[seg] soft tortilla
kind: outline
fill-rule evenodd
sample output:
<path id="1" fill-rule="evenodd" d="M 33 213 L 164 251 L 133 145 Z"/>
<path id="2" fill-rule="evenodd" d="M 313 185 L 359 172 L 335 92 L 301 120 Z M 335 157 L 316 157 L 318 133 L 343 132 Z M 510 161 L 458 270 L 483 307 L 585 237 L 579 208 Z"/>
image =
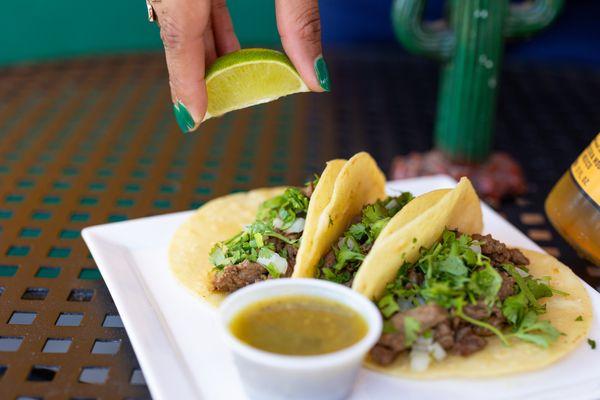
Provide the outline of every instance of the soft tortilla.
<path id="1" fill-rule="evenodd" d="M 510 347 L 504 346 L 498 338 L 489 336 L 487 347 L 481 351 L 466 357 L 451 354 L 441 362 L 432 362 L 425 372 L 415 372 L 411 370 L 408 355 L 403 355 L 391 366 L 383 367 L 367 361 L 366 366 L 371 369 L 395 376 L 426 379 L 496 377 L 502 375 L 520 373 L 540 369 L 552 364 L 574 350 L 587 337 L 593 318 L 591 302 L 587 292 L 581 281 L 568 267 L 549 255 L 521 249 L 532 263 L 528 266 L 531 274 L 537 277 L 550 276 L 550 285 L 554 288 L 569 293 L 569 296 L 555 295 L 541 301 L 547 305 L 547 313 L 542 315 L 541 319 L 548 320 L 563 334 L 546 349 L 513 338 Z M 580 315 L 583 321 L 575 321 Z"/>
<path id="2" fill-rule="evenodd" d="M 311 278 L 315 276 L 318 262 L 330 250 L 333 245 L 343 234 L 355 216 L 359 214 L 365 205 L 385 197 L 385 176 L 378 166 L 375 160 L 366 152 L 361 152 L 349 159 L 340 172 L 333 187 L 331 199 L 320 215 L 314 234 L 304 234 L 296 260 L 296 264 L 292 278 Z"/>

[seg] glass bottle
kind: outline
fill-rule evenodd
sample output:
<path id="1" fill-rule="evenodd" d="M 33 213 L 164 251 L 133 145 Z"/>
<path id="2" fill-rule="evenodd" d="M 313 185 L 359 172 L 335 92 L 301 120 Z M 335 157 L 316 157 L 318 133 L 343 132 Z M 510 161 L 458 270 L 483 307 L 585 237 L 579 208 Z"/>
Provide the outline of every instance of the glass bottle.
<path id="1" fill-rule="evenodd" d="M 582 256 L 593 262 L 596 266 L 600 266 L 600 134 L 598 134 L 564 174 L 554 187 L 548 196 L 545 203 L 545 209 L 549 219 L 555 228 L 572 247 Z"/>

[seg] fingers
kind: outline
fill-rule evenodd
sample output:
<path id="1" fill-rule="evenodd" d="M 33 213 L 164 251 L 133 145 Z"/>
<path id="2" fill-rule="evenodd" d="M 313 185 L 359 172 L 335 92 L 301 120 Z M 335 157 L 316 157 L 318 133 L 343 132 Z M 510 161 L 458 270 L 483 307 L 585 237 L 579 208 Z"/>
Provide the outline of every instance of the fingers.
<path id="1" fill-rule="evenodd" d="M 276 0 L 276 10 L 277 24 L 283 47 L 302 78 L 309 88 L 314 91 L 330 91 L 330 83 L 328 71 L 322 55 L 320 15 L 317 0 Z"/>
<path id="2" fill-rule="evenodd" d="M 207 0 L 196 1 L 188 0 L 171 0 L 151 3 L 155 10 L 160 27 L 160 34 L 164 45 L 175 116 L 182 131 L 188 132 L 196 129 L 203 118 L 206 111 L 207 103 L 206 87 L 204 79 L 205 71 L 205 33 L 209 23 L 210 5 Z"/>
<path id="3" fill-rule="evenodd" d="M 215 38 L 211 22 L 209 22 L 206 29 L 204 36 L 205 58 L 205 63 L 206 67 L 210 66 L 214 62 L 218 56 L 217 55 L 217 50 L 215 44 Z"/>
<path id="4" fill-rule="evenodd" d="M 212 3 L 211 13 L 212 27 L 214 31 L 214 42 L 218 55 L 221 56 L 240 49 L 240 44 L 234 30 L 230 14 L 225 0 L 213 0 Z"/>

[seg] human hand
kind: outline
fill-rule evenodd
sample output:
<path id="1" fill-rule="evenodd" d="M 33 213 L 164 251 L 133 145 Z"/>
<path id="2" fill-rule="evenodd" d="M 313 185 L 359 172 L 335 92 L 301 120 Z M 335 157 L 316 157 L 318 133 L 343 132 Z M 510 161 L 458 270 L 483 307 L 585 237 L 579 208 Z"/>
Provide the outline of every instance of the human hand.
<path id="1" fill-rule="evenodd" d="M 160 34 L 164 45 L 173 105 L 176 118 L 182 131 L 187 132 L 195 130 L 203 120 L 207 107 L 207 93 L 204 79 L 206 67 L 212 64 L 217 57 L 240 49 L 240 45 L 234 30 L 229 12 L 225 0 L 153 0 L 151 3 L 160 27 Z M 327 68 L 322 56 L 320 18 L 318 4 L 318 0 L 275 0 L 277 24 L 283 47 L 285 51 L 309 89 L 313 91 L 329 91 L 330 83 Z"/>

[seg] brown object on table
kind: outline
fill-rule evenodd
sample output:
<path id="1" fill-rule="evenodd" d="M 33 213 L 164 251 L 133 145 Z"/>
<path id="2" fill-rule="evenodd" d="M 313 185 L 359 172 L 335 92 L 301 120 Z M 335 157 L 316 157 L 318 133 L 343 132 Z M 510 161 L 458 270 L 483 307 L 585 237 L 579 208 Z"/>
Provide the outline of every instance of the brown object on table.
<path id="1" fill-rule="evenodd" d="M 527 190 L 526 180 L 520 165 L 509 154 L 500 152 L 493 153 L 487 161 L 481 164 L 466 164 L 451 162 L 440 150 L 432 150 L 425 153 L 412 152 L 407 155 L 395 157 L 392 163 L 390 175 L 392 179 L 400 179 L 439 174 L 449 175 L 457 180 L 463 176 L 467 176 L 473 183 L 480 196 L 492 206 L 497 207 L 503 199 L 525 194 Z"/>

